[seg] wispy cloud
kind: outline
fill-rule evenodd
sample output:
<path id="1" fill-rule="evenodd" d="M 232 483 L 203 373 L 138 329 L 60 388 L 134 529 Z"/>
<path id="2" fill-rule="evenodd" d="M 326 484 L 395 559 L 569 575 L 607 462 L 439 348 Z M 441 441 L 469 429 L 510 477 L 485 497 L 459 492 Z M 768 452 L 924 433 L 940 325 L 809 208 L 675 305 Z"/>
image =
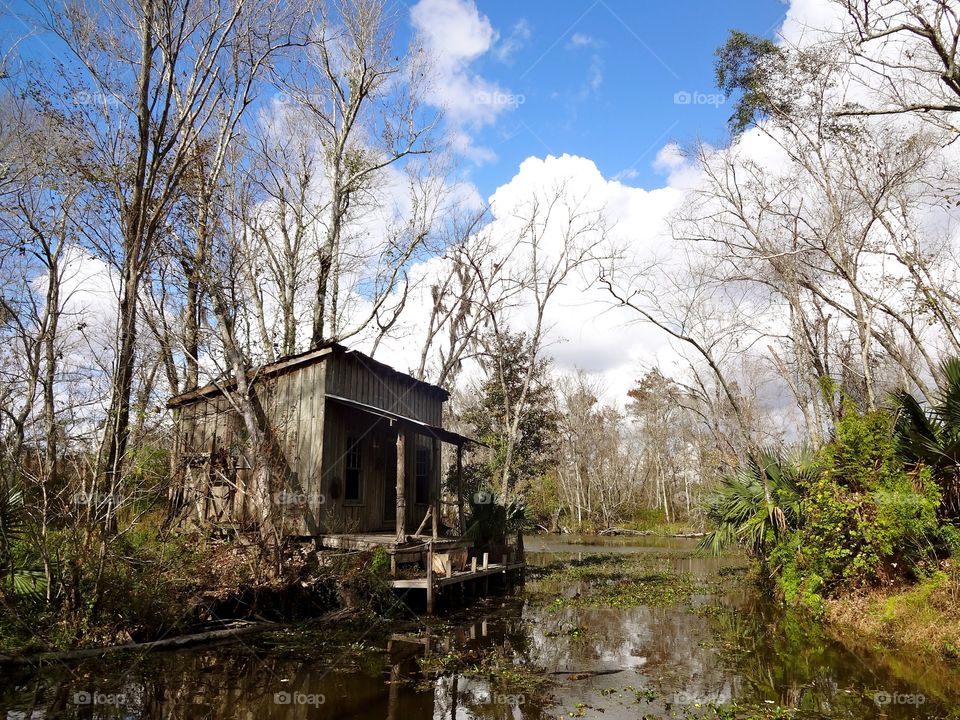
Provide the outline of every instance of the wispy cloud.
<path id="1" fill-rule="evenodd" d="M 592 92 L 596 92 L 602 84 L 604 78 L 603 69 L 603 60 L 597 55 L 593 55 L 590 62 L 588 79 L 590 88 Z"/>
<path id="2" fill-rule="evenodd" d="M 531 37 L 531 29 L 526 19 L 522 18 L 512 26 L 510 34 L 495 45 L 494 53 L 499 61 L 504 62 L 508 62 L 512 59 L 513 55 L 521 49 Z"/>
<path id="3" fill-rule="evenodd" d="M 570 38 L 567 48 L 595 48 L 600 46 L 602 44 L 597 39 L 589 35 L 579 32 L 575 32 Z"/>

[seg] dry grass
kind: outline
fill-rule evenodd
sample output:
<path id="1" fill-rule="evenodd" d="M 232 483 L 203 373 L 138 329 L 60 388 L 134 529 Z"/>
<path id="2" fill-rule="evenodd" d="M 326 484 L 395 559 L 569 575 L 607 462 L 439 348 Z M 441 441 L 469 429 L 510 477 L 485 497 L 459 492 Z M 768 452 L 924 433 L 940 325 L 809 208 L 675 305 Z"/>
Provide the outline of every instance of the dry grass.
<path id="1" fill-rule="evenodd" d="M 829 621 L 843 634 L 851 633 L 860 640 L 876 646 L 908 648 L 950 659 L 960 659 L 960 568 L 955 561 L 943 563 L 940 571 L 914 586 L 874 590 L 827 601 L 826 611 Z"/>

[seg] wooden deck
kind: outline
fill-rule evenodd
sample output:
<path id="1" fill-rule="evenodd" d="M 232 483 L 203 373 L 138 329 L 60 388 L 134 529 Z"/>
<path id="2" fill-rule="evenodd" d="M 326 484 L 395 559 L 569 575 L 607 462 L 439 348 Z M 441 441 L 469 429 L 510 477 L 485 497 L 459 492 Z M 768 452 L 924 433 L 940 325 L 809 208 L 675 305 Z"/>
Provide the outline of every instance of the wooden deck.
<path id="1" fill-rule="evenodd" d="M 395 534 L 390 532 L 380 533 L 354 533 L 328 534 L 320 536 L 319 543 L 324 547 L 335 549 L 362 550 L 371 550 L 381 547 L 390 551 L 399 551 L 425 545 L 428 541 L 432 541 L 434 548 L 438 551 L 456 548 L 470 547 L 473 542 L 464 538 L 439 538 L 435 539 L 427 535 L 409 535 L 407 540 L 403 542 L 398 541 Z"/>
<path id="2" fill-rule="evenodd" d="M 435 538 L 430 535 L 407 535 L 404 541 L 398 541 L 395 533 L 390 532 L 325 534 L 319 538 L 320 546 L 331 549 L 365 551 L 383 547 L 391 556 L 391 586 L 398 591 L 425 591 L 427 612 L 433 613 L 437 596 L 447 589 L 481 580 L 483 594 L 487 594 L 490 578 L 498 576 L 508 577 L 510 573 L 523 571 L 526 565 L 522 557 L 522 543 L 518 560 L 513 549 L 499 557 L 500 562 L 490 562 L 489 554 L 472 552 L 473 540 L 461 537 Z M 399 565 L 419 565 L 420 569 L 417 577 L 397 577 Z"/>
<path id="3" fill-rule="evenodd" d="M 520 561 L 511 563 L 492 563 L 485 569 L 455 571 L 449 576 L 435 574 L 433 580 L 435 589 L 463 583 L 478 579 L 525 568 L 525 562 Z M 399 589 L 415 589 L 426 590 L 428 586 L 428 577 L 423 578 L 395 579 L 391 581 L 393 587 Z"/>
<path id="4" fill-rule="evenodd" d="M 425 564 L 425 576 L 412 578 L 395 578 L 390 582 L 393 588 L 404 592 L 415 591 L 424 591 L 426 595 L 426 609 L 429 614 L 433 614 L 438 596 L 454 586 L 466 588 L 468 583 L 472 584 L 473 592 L 477 591 L 478 581 L 482 581 L 482 594 L 487 595 L 489 591 L 489 581 L 491 577 L 500 576 L 508 580 L 511 572 L 518 571 L 522 574 L 526 564 L 522 558 L 511 560 L 510 556 L 505 554 L 500 563 L 490 563 L 488 553 L 483 552 L 480 559 L 475 555 L 470 558 L 468 569 L 456 569 L 450 553 L 437 550 L 430 543 Z"/>

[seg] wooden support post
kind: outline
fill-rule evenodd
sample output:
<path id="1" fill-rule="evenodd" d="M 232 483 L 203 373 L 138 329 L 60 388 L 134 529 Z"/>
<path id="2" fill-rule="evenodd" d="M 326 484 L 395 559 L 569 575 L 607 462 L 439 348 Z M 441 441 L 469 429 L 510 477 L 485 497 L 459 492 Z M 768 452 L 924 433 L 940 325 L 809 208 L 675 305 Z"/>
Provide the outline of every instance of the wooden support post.
<path id="1" fill-rule="evenodd" d="M 485 552 L 484 551 L 482 558 L 482 567 L 483 571 L 488 569 L 488 565 L 489 553 Z"/>
<path id="2" fill-rule="evenodd" d="M 427 613 L 432 615 L 434 611 L 434 587 L 433 564 L 433 545 L 432 541 L 428 541 L 428 548 L 426 568 L 427 572 L 427 585 L 426 589 L 427 597 Z"/>
<path id="3" fill-rule="evenodd" d="M 387 720 L 394 720 L 398 717 L 400 685 L 401 684 L 400 675 L 400 665 L 391 666 L 390 680 L 388 694 Z"/>
<path id="4" fill-rule="evenodd" d="M 440 442 L 438 438 L 433 438 L 432 442 L 433 446 L 433 460 L 431 470 L 431 478 L 433 486 L 432 501 L 432 534 L 434 539 L 438 539 L 438 529 L 441 512 L 441 498 L 442 486 L 440 474 L 441 459 L 440 448 Z"/>
<path id="5" fill-rule="evenodd" d="M 398 542 L 404 542 L 406 538 L 406 500 L 405 496 L 406 482 L 406 441 L 405 432 L 398 426 L 396 446 L 397 463 L 396 472 L 396 487 L 397 503 L 396 526 L 396 538 Z"/>
<path id="6" fill-rule="evenodd" d="M 451 695 L 451 709 L 450 716 L 452 720 L 458 717 L 458 680 L 459 676 L 455 671 L 452 676 L 450 695 Z"/>
<path id="7" fill-rule="evenodd" d="M 477 559 L 474 555 L 471 559 L 471 572 L 475 574 L 477 571 Z"/>
<path id="8" fill-rule="evenodd" d="M 458 533 L 461 537 L 465 531 L 464 505 L 463 488 L 463 443 L 458 443 L 456 447 L 456 462 L 458 505 Z"/>

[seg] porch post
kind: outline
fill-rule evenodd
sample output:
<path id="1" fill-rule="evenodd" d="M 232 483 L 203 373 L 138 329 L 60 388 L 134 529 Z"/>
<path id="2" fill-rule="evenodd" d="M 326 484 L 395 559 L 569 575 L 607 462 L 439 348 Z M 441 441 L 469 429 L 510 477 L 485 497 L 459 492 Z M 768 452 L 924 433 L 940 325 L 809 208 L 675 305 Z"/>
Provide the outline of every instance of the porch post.
<path id="1" fill-rule="evenodd" d="M 463 444 L 461 442 L 456 445 L 456 462 L 458 506 L 458 533 L 462 536 L 465 531 L 464 509 L 463 486 Z"/>
<path id="2" fill-rule="evenodd" d="M 406 480 L 405 476 L 406 472 L 405 431 L 398 425 L 396 447 L 397 462 L 396 473 L 396 489 L 397 503 L 396 526 L 396 538 L 398 542 L 403 542 L 406 537 L 406 501 L 405 494 Z"/>
<path id="3" fill-rule="evenodd" d="M 433 488 L 432 534 L 434 539 L 438 539 L 438 529 L 440 517 L 442 488 L 441 473 L 441 449 L 439 439 L 435 438 L 432 440 L 433 450 L 433 459 L 431 471 L 431 480 Z"/>
<path id="4" fill-rule="evenodd" d="M 426 588 L 427 596 L 426 600 L 427 604 L 427 614 L 433 615 L 435 604 L 435 595 L 433 565 L 434 554 L 432 541 L 428 541 L 428 546 L 426 564 Z"/>

